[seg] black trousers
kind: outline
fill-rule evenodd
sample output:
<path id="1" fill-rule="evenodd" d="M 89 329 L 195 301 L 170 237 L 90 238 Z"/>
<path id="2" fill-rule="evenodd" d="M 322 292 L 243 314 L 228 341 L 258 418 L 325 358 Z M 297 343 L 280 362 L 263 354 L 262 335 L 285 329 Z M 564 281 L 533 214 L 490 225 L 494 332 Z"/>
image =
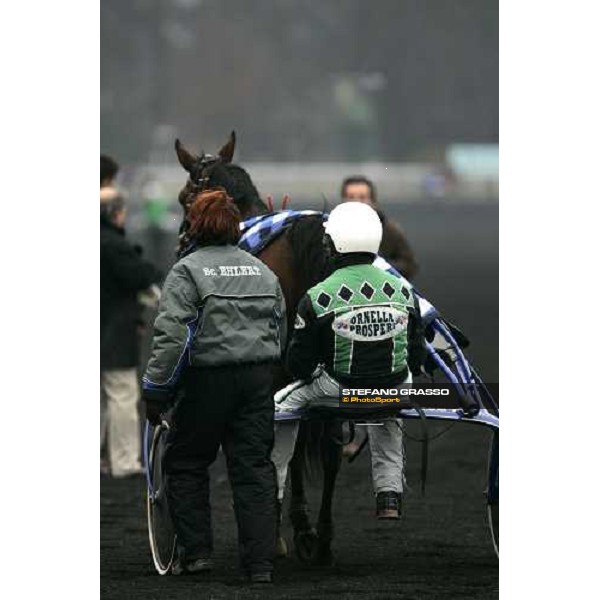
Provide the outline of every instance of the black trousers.
<path id="1" fill-rule="evenodd" d="M 169 506 L 177 537 L 179 558 L 184 562 L 212 555 L 213 541 L 209 495 L 209 466 L 215 461 L 220 444 L 224 449 L 234 500 L 234 508 L 237 522 L 240 560 L 242 569 L 248 572 L 271 571 L 273 567 L 276 521 L 276 481 L 275 470 L 270 458 L 274 435 L 273 422 L 274 410 L 272 394 L 273 365 L 264 363 L 210 368 L 188 368 L 182 381 L 182 394 L 175 407 L 164 460 Z"/>

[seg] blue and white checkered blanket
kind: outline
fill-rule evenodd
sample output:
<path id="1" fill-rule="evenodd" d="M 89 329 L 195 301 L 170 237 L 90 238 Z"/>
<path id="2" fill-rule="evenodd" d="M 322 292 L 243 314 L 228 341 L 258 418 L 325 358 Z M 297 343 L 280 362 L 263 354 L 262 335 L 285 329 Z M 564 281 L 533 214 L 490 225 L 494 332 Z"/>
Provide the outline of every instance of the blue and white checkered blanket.
<path id="1" fill-rule="evenodd" d="M 305 216 L 316 215 L 323 215 L 325 221 L 328 215 L 314 210 L 284 210 L 278 212 L 262 215 L 245 220 L 240 225 L 240 229 L 242 233 L 240 240 L 238 244 L 242 249 L 254 255 L 260 253 L 273 239 L 284 231 L 293 224 L 296 220 Z"/>

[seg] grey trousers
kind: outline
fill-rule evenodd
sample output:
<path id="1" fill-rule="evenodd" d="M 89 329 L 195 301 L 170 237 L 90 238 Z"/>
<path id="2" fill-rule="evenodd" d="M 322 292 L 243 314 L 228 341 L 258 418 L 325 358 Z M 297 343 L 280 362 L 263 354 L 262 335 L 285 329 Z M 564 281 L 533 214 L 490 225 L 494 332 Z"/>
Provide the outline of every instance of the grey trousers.
<path id="1" fill-rule="evenodd" d="M 404 464 L 403 427 L 400 419 L 384 419 L 381 424 L 371 424 L 367 426 L 371 459 L 373 487 L 375 494 L 385 491 L 402 492 L 404 487 Z M 319 406 L 337 408 L 339 404 L 339 383 L 323 370 L 318 376 L 308 383 L 295 382 L 280 390 L 275 395 L 275 413 L 283 413 L 298 414 L 309 406 Z M 288 467 L 294 451 L 300 420 L 278 421 L 275 426 L 275 440 L 271 458 L 277 470 L 278 488 L 278 497 L 281 501 L 284 496 Z M 411 383 L 412 379 L 410 374 L 404 383 Z"/>
<path id="2" fill-rule="evenodd" d="M 134 367 L 130 369 L 113 369 L 101 371 L 100 382 L 101 403 L 100 436 L 101 448 L 104 443 L 107 443 L 108 456 L 111 468 L 111 474 L 116 477 L 120 477 L 140 472 L 142 468 L 140 460 L 140 425 L 138 412 L 139 390 L 137 371 Z"/>

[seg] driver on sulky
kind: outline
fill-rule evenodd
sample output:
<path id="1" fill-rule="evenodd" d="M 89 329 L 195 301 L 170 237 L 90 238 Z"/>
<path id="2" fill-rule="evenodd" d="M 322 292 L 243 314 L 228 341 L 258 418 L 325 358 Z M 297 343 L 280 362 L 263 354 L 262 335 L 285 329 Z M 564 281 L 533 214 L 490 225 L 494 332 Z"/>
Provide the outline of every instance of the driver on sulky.
<path id="1" fill-rule="evenodd" d="M 333 273 L 308 291 L 299 302 L 293 333 L 287 352 L 286 363 L 289 371 L 298 381 L 275 393 L 275 409 L 278 413 L 301 416 L 309 407 L 339 408 L 340 388 L 392 388 L 412 384 L 412 374 L 419 374 L 426 353 L 418 301 L 412 289 L 406 281 L 373 266 L 382 238 L 382 224 L 376 211 L 365 203 L 346 202 L 337 206 L 331 213 L 326 223 L 324 240 Z M 396 419 L 387 419 L 382 426 L 369 426 L 369 443 L 371 455 L 373 485 L 376 498 L 376 515 L 378 519 L 398 519 L 401 511 L 401 498 L 404 482 L 404 458 L 401 425 Z M 277 469 L 279 502 L 283 501 L 288 465 L 293 455 L 298 429 L 298 420 L 277 421 L 272 459 Z"/>
<path id="2" fill-rule="evenodd" d="M 238 532 L 240 563 L 245 574 L 252 583 L 270 583 L 272 579 L 276 523 L 276 481 L 274 467 L 270 459 L 274 433 L 273 382 L 273 365 L 280 361 L 285 341 L 285 301 L 276 275 L 263 263 L 238 247 L 240 214 L 236 206 L 224 189 L 218 188 L 197 193 L 188 213 L 188 237 L 192 245 L 170 271 L 165 282 L 155 323 L 152 350 L 143 381 L 143 398 L 149 423 L 160 424 L 173 404 L 164 462 L 169 508 L 177 537 L 177 556 L 171 571 L 173 575 L 198 573 L 212 568 L 213 540 L 209 499 L 209 466 L 215 461 L 220 445 L 224 449 L 232 489 Z"/>

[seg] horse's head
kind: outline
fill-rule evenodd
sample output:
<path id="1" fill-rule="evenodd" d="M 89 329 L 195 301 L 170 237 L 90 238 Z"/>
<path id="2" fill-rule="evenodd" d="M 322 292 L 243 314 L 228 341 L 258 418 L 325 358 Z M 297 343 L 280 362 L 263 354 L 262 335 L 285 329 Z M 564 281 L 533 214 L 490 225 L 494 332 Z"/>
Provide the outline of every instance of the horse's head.
<path id="1" fill-rule="evenodd" d="M 178 200 L 184 211 L 185 215 L 195 194 L 201 191 L 215 187 L 223 187 L 233 199 L 241 213 L 243 219 L 267 212 L 266 206 L 259 197 L 258 193 L 247 172 L 239 166 L 232 164 L 236 141 L 235 132 L 232 131 L 229 139 L 216 155 L 204 154 L 198 155 L 191 152 L 177 139 L 175 143 L 175 148 L 179 162 L 189 176 L 187 181 L 179 194 Z"/>

